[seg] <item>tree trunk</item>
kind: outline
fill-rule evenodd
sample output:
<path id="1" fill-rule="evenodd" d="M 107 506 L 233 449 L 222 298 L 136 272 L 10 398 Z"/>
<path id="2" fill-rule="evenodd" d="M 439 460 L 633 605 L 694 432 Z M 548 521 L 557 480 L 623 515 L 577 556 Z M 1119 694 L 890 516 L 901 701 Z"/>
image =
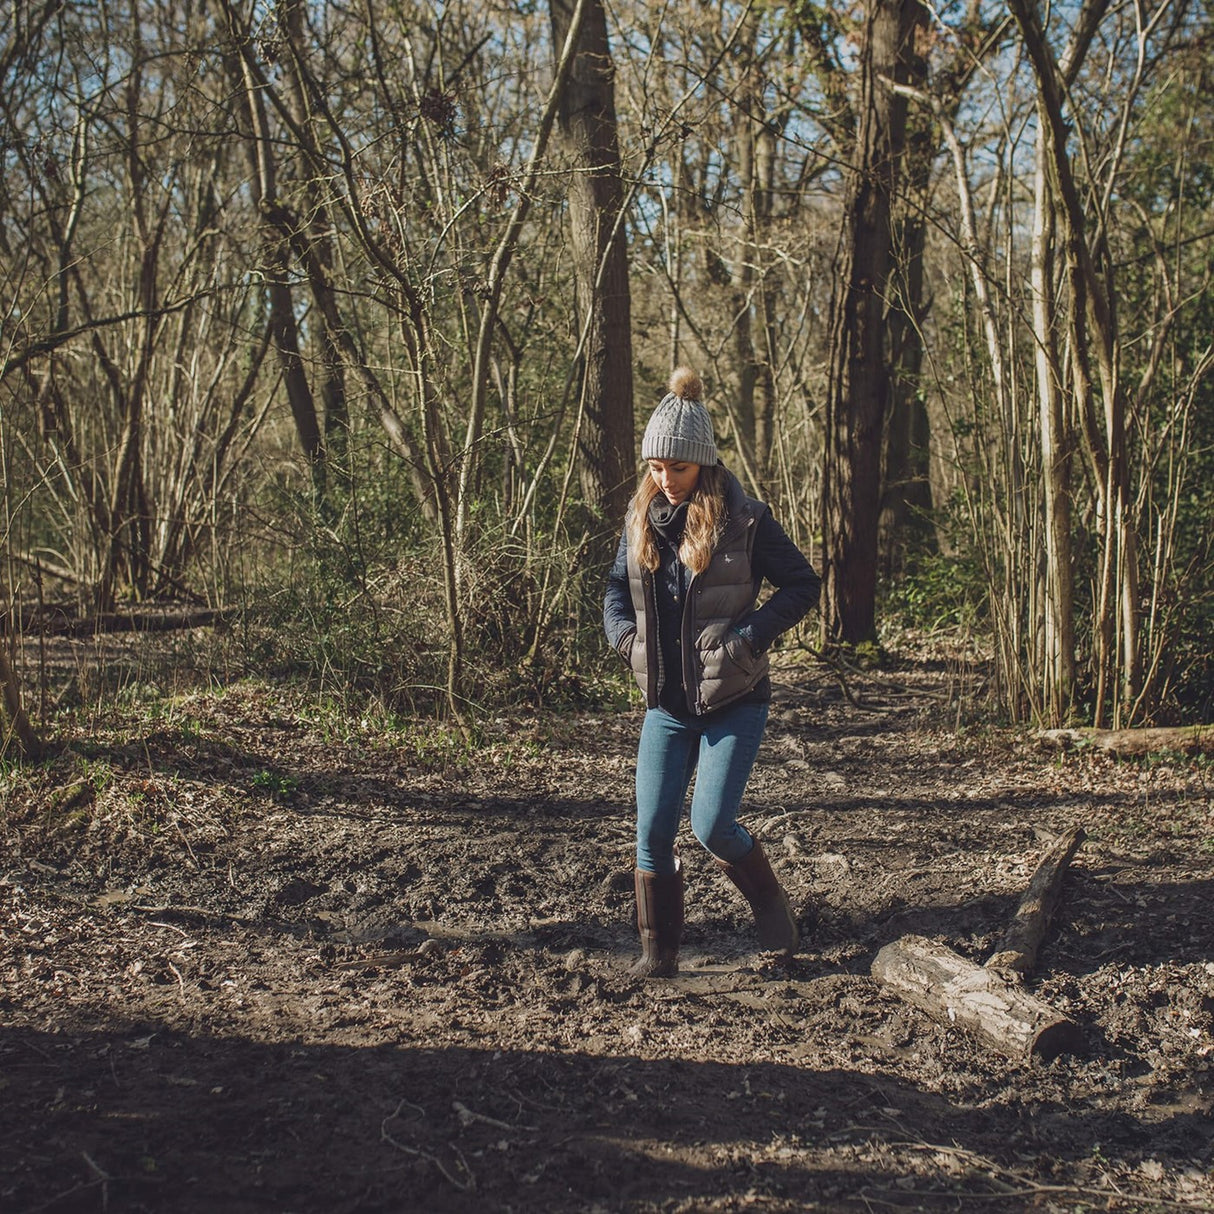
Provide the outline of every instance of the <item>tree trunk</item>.
<path id="1" fill-rule="evenodd" d="M 885 435 L 882 504 L 878 527 L 882 567 L 890 577 L 904 569 L 908 549 L 934 545 L 935 532 L 931 521 L 930 452 L 930 425 L 921 383 L 923 356 L 922 324 L 925 316 L 923 261 L 926 224 L 917 215 L 900 222 L 900 285 L 897 295 L 898 307 L 889 315 L 890 353 L 892 368 L 889 420 Z"/>
<path id="2" fill-rule="evenodd" d="M 822 517 L 824 550 L 823 623 L 829 637 L 849 644 L 875 639 L 875 603 L 883 436 L 891 395 L 885 312 L 890 278 L 891 204 L 905 132 L 906 100 L 891 87 L 899 77 L 902 52 L 923 14 L 918 0 L 868 0 L 860 56 L 861 96 L 856 144 L 848 174 L 830 310 L 830 349 L 826 395 Z"/>
<path id="3" fill-rule="evenodd" d="M 6 752 L 10 737 L 15 736 L 22 755 L 33 762 L 41 758 L 45 751 L 42 741 L 31 725 L 23 705 L 17 680 L 4 647 L 0 645 L 0 690 L 3 706 L 3 734 L 0 738 L 0 755 Z"/>
<path id="4" fill-rule="evenodd" d="M 1113 268 L 1098 224 L 1089 224 L 1073 169 L 1069 144 L 1071 129 L 1065 114 L 1068 79 L 1080 57 L 1081 38 L 1089 36 L 1107 6 L 1107 0 L 1092 0 L 1082 8 L 1072 47 L 1061 67 L 1049 47 L 1037 8 L 1027 0 L 1010 0 L 1009 7 L 1019 28 L 1038 83 L 1038 113 L 1053 180 L 1057 186 L 1069 295 L 1069 337 L 1073 389 L 1085 447 L 1097 493 L 1102 545 L 1094 615 L 1096 691 L 1093 718 L 1098 727 L 1111 715 L 1114 728 L 1122 724 L 1123 710 L 1135 700 L 1141 679 L 1138 627 L 1138 570 L 1126 441 L 1126 394 L 1121 378 L 1121 336 L 1118 323 Z M 1097 407 L 1096 379 L 1100 387 L 1103 417 Z"/>
<path id="5" fill-rule="evenodd" d="M 598 515 L 614 521 L 622 518 L 633 489 L 636 463 L 635 450 L 630 304 L 626 242 L 621 215 L 623 192 L 614 91 L 614 69 L 608 41 L 605 11 L 601 0 L 588 3 L 575 44 L 575 55 L 560 95 L 557 123 L 573 160 L 569 189 L 569 212 L 579 317 L 587 332 L 584 346 L 583 415 L 579 439 L 580 477 L 585 500 Z M 569 0 L 552 0 L 550 11 L 554 45 L 558 52 L 568 36 L 576 7 Z"/>
<path id="6" fill-rule="evenodd" d="M 303 361 L 291 284 L 291 251 L 283 230 L 286 223 L 277 192 L 277 163 L 266 114 L 263 89 L 252 64 L 248 36 L 232 6 L 225 1 L 225 8 L 236 59 L 230 63 L 230 73 L 239 92 L 241 115 L 249 131 L 250 186 L 262 221 L 266 281 L 273 346 L 277 353 L 296 432 L 311 473 L 314 499 L 318 506 L 326 499 L 325 451 L 315 401 Z"/>
<path id="7" fill-rule="evenodd" d="M 1056 232 L 1054 192 L 1050 186 L 1044 126 L 1039 127 L 1036 151 L 1035 202 L 1031 260 L 1031 279 L 1036 376 L 1042 450 L 1045 545 L 1043 647 L 1041 701 L 1047 722 L 1064 725 L 1074 710 L 1075 682 L 1074 582 L 1071 534 L 1071 488 L 1072 438 L 1065 415 L 1056 333 L 1055 296 L 1057 281 L 1053 250 Z"/>
<path id="8" fill-rule="evenodd" d="M 932 505 L 930 478 L 930 427 L 921 376 L 924 355 L 923 326 L 927 311 L 924 277 L 924 258 L 931 177 L 939 142 L 938 132 L 930 112 L 922 109 L 908 118 L 905 151 L 904 185 L 898 195 L 893 227 L 892 305 L 888 319 L 891 369 L 890 414 L 885 433 L 883 483 L 879 529 L 881 566 L 890 577 L 904 569 L 907 550 L 934 546 L 935 532 L 930 516 Z M 920 29 L 913 25 L 901 58 L 908 87 L 920 92 L 927 84 L 927 60 L 916 44 Z"/>
<path id="9" fill-rule="evenodd" d="M 775 386 L 770 354 L 772 346 L 771 322 L 778 305 L 778 281 L 774 267 L 767 265 L 771 236 L 777 131 L 784 119 L 767 111 L 764 73 L 756 47 L 759 30 L 759 17 L 752 11 L 743 24 L 737 50 L 746 59 L 746 76 L 737 99 L 737 173 L 742 193 L 742 212 L 734 259 L 733 284 L 734 342 L 739 374 L 736 416 L 742 465 L 756 480 L 751 490 L 768 498 L 774 436 Z"/>
<path id="10" fill-rule="evenodd" d="M 309 286 L 322 320 L 318 380 L 327 468 L 347 473 L 349 418 L 343 347 L 350 343 L 339 309 L 334 281 L 333 225 L 320 176 L 328 169 L 318 146 L 307 68 L 309 53 L 301 0 L 289 0 L 279 8 L 290 49 L 284 63 L 289 108 L 298 144 L 293 150 L 297 157 L 306 220 L 291 215 L 288 227 L 280 228 L 281 235 L 291 244 L 308 277 Z"/>

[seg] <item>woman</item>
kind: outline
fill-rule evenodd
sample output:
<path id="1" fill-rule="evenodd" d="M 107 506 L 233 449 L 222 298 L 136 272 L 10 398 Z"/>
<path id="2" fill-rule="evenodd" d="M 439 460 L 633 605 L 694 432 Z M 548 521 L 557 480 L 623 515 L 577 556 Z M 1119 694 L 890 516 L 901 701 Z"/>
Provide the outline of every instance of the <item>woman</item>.
<path id="1" fill-rule="evenodd" d="M 764 731 L 770 700 L 767 650 L 777 636 L 795 625 L 817 601 L 821 580 L 764 505 L 746 496 L 736 478 L 719 463 L 710 415 L 702 402 L 699 376 L 686 367 L 677 369 L 645 430 L 641 453 L 648 466 L 632 500 L 606 591 L 604 622 L 610 644 L 629 662 L 645 696 L 646 712 L 639 743 L 636 779 L 637 823 L 636 903 L 642 955 L 631 972 L 640 978 L 675 975 L 683 923 L 683 873 L 676 852 L 676 837 L 691 776 L 698 771 L 689 814 L 694 835 L 751 904 L 762 948 L 791 953 L 800 941 L 796 919 L 757 839 L 735 820 Z M 765 605 L 754 608 L 759 587 L 764 578 L 777 588 Z"/>

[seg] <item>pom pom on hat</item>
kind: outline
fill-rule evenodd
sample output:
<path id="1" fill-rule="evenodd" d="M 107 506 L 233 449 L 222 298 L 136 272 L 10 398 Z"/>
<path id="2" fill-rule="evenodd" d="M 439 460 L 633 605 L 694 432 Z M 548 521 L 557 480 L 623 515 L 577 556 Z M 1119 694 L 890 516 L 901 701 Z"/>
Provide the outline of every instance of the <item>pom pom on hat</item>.
<path id="1" fill-rule="evenodd" d="M 680 366 L 673 371 L 668 384 L 669 393 L 683 400 L 701 401 L 703 396 L 703 388 L 701 379 L 692 369 L 686 366 Z"/>
<path id="2" fill-rule="evenodd" d="M 711 418 L 700 398 L 704 390 L 700 378 L 691 368 L 679 367 L 672 373 L 669 383 L 669 392 L 656 407 L 647 424 L 642 444 L 642 458 L 675 460 L 714 467 L 718 459 Z"/>

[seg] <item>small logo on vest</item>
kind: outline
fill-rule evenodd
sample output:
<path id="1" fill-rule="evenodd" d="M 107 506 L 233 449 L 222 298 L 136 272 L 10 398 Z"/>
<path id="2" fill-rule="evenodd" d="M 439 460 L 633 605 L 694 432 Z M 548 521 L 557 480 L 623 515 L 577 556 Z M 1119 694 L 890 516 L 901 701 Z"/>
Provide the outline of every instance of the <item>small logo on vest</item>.
<path id="1" fill-rule="evenodd" d="M 732 554 L 725 554 L 723 557 L 723 562 L 727 564 L 732 562 L 733 558 Z"/>

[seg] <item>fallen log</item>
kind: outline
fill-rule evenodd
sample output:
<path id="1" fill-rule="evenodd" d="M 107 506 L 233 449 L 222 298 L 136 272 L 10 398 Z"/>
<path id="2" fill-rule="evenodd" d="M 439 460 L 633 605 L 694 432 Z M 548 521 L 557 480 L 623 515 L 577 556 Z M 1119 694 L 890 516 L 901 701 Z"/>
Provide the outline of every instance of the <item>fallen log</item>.
<path id="1" fill-rule="evenodd" d="M 226 624 L 232 621 L 236 614 L 232 609 L 199 607 L 181 610 L 154 609 L 99 613 L 84 617 L 75 617 L 62 610 L 48 609 L 26 617 L 5 615 L 0 621 L 0 632 L 7 634 L 13 632 L 47 636 L 88 637 L 110 633 L 143 632 L 165 632 Z"/>
<path id="2" fill-rule="evenodd" d="M 1185 754 L 1214 753 L 1214 724 L 1200 724 L 1191 726 L 1118 729 L 1068 728 L 1041 730 L 1036 735 L 1043 744 L 1060 749 L 1091 746 L 1122 756 L 1139 756 L 1170 751 Z"/>
<path id="3" fill-rule="evenodd" d="M 872 977 L 941 1022 L 960 1025 L 1005 1055 L 1017 1061 L 1037 1057 L 1047 1060 L 1083 1048 L 1082 1032 L 1076 1024 L 1023 989 L 1023 978 L 1033 970 L 1040 947 L 1056 907 L 1067 867 L 1086 835 L 1079 826 L 1058 838 L 1043 856 L 995 953 L 983 967 L 969 961 L 947 947 L 912 934 L 882 947 L 871 965 Z"/>
<path id="4" fill-rule="evenodd" d="M 1082 827 L 1075 827 L 1058 838 L 1043 856 L 996 951 L 986 962 L 986 968 L 1009 970 L 1020 981 L 1034 969 L 1040 947 L 1057 905 L 1067 868 L 1086 835 Z"/>
<path id="5" fill-rule="evenodd" d="M 873 977 L 937 1020 L 961 1026 L 1005 1055 L 1017 1061 L 1035 1057 L 1047 1060 L 1082 1047 L 1082 1035 L 1077 1025 L 1026 991 L 1002 972 L 966 960 L 947 947 L 920 936 L 908 935 L 881 948 L 871 967 Z"/>

